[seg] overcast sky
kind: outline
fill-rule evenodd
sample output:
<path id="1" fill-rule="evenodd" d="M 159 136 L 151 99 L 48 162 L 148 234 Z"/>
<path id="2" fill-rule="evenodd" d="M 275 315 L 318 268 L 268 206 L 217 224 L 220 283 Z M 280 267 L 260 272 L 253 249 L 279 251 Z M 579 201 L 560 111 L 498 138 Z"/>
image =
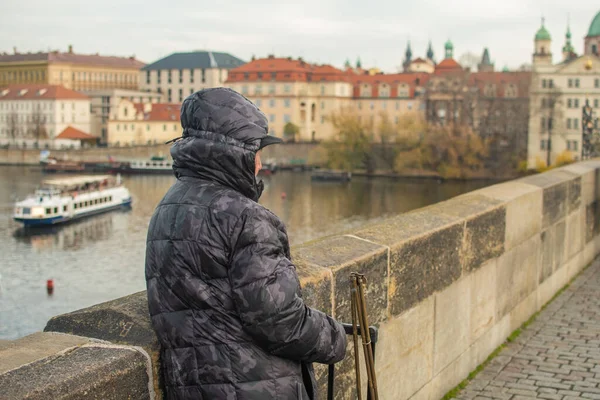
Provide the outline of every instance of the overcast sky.
<path id="1" fill-rule="evenodd" d="M 569 15 L 574 46 L 578 53 L 582 53 L 583 39 L 594 16 L 600 9 L 598 0 L 418 0 L 414 1 L 366 0 L 239 1 L 219 0 L 128 1 L 106 0 L 89 2 L 77 0 L 4 0 L 0 17 L 0 51 L 12 52 L 15 45 L 20 52 L 54 49 L 65 51 L 70 43 L 76 52 L 126 56 L 134 55 L 142 61 L 150 63 L 173 52 L 205 49 L 228 52 L 245 60 L 254 55 L 301 56 L 308 61 L 332 64 L 340 68 L 348 57 L 354 63 L 359 55 L 364 67 L 377 66 L 387 72 L 393 72 L 402 63 L 407 41 L 412 41 L 413 57 L 424 56 L 428 41 L 432 39 L 436 60 L 443 59 L 443 44 L 449 37 L 454 44 L 456 60 L 466 52 L 480 54 L 487 46 L 498 70 L 506 65 L 514 69 L 523 63 L 530 63 L 534 36 L 543 15 L 553 40 L 554 61 L 559 61 Z"/>

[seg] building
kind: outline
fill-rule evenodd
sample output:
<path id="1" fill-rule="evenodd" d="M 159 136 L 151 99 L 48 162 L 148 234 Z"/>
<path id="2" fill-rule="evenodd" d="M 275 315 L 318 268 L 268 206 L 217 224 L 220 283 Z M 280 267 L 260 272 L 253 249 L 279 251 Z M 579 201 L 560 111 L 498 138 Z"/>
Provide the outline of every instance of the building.
<path id="1" fill-rule="evenodd" d="M 269 121 L 270 134 L 289 140 L 318 141 L 330 138 L 335 132 L 329 118 L 333 113 L 348 110 L 356 114 L 364 122 L 376 127 L 384 115 L 397 121 L 400 114 L 408 111 L 421 109 L 420 102 L 413 100 L 418 93 L 420 74 L 382 74 L 376 69 L 364 70 L 359 60 L 355 69 L 347 63 L 345 72 L 329 65 L 319 65 L 308 63 L 301 59 L 269 57 L 255 60 L 231 71 L 226 85 L 248 97 L 265 113 Z M 285 133 L 285 127 L 289 122 L 299 127 L 299 134 L 295 137 Z"/>
<path id="2" fill-rule="evenodd" d="M 175 53 L 150 64 L 140 70 L 140 90 L 162 93 L 166 102 L 181 102 L 188 96 L 196 91 L 206 88 L 222 86 L 228 77 L 228 71 L 246 63 L 238 58 L 227 53 L 207 51 L 198 51 L 185 53 Z"/>
<path id="3" fill-rule="evenodd" d="M 181 104 L 151 103 L 148 102 L 144 103 L 136 102 L 126 99 L 122 99 L 116 108 L 116 112 L 108 122 L 108 130 L 107 141 L 110 145 L 117 146 L 128 146 L 164 143 L 173 138 L 181 136 L 182 130 L 180 122 L 180 112 Z"/>
<path id="4" fill-rule="evenodd" d="M 0 53 L 0 86 L 18 84 L 39 84 L 60 85 L 72 90 L 85 91 L 112 88 L 138 90 L 139 70 L 145 65 L 134 57 L 122 57 L 80 54 L 75 53 L 70 45 L 67 52 L 56 51 L 31 53 L 18 53 L 15 47 L 13 54 Z"/>
<path id="5" fill-rule="evenodd" d="M 597 116 L 600 110 L 600 59 L 598 55 L 598 44 L 600 40 L 600 12 L 598 12 L 590 25 L 587 35 L 584 40 L 584 54 L 578 57 L 571 42 L 571 33 L 567 25 L 561 61 L 553 63 L 553 56 L 550 50 L 552 38 L 543 21 L 534 38 L 534 48 L 532 69 L 533 73 L 530 97 L 530 110 L 528 148 L 528 166 L 533 169 L 537 166 L 554 164 L 560 154 L 568 153 L 575 159 L 579 159 L 581 155 L 582 128 L 581 124 L 582 107 L 589 101 Z"/>
<path id="6" fill-rule="evenodd" d="M 527 147 L 527 133 L 529 117 L 529 93 L 531 81 L 531 72 L 513 72 L 507 71 L 495 72 L 489 58 L 489 51 L 485 48 L 479 68 L 480 72 L 473 72 L 463 68 L 453 57 L 453 44 L 449 40 L 445 45 L 445 59 L 436 65 L 434 72 L 428 78 L 424 98 L 426 109 L 426 118 L 431 124 L 452 125 L 457 129 L 468 127 L 482 137 L 488 139 L 490 156 L 486 162 L 488 168 L 497 169 L 509 166 L 516 168 L 517 162 L 526 159 Z"/>
<path id="7" fill-rule="evenodd" d="M 122 99 L 126 99 L 136 103 L 161 103 L 163 97 L 160 93 L 119 89 L 105 89 L 103 90 L 94 90 L 85 93 L 90 97 L 91 105 L 91 134 L 99 138 L 102 143 L 108 143 L 108 121 L 112 119 L 116 119 L 118 114 L 118 107 Z"/>
<path id="8" fill-rule="evenodd" d="M 54 139 L 70 127 L 86 133 L 90 133 L 90 99 L 84 94 L 71 90 L 59 85 L 27 84 L 0 87 L 0 142 L 4 144 L 9 143 L 32 143 L 37 141 Z"/>

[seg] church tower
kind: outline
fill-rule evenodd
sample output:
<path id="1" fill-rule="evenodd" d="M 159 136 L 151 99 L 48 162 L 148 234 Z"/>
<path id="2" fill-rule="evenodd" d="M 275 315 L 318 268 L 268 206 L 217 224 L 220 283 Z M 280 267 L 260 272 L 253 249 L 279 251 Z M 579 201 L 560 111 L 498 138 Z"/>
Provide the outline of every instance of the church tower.
<path id="1" fill-rule="evenodd" d="M 452 42 L 448 39 L 448 40 L 445 44 L 445 59 L 452 59 L 453 57 L 453 46 Z"/>
<path id="2" fill-rule="evenodd" d="M 493 72 L 494 70 L 494 64 L 492 63 L 491 62 L 488 48 L 484 48 L 484 50 L 481 61 L 478 65 L 478 71 L 481 72 Z"/>
<path id="3" fill-rule="evenodd" d="M 430 60 L 433 65 L 435 65 L 434 54 L 431 41 L 430 39 L 426 55 L 428 60 Z"/>
<path id="4" fill-rule="evenodd" d="M 544 25 L 544 18 L 542 18 L 542 24 L 535 36 L 535 51 L 533 55 L 533 65 L 552 65 L 551 42 L 551 37 Z"/>
<path id="5" fill-rule="evenodd" d="M 571 43 L 571 36 L 570 27 L 568 24 L 567 29 L 567 31 L 565 37 L 565 44 L 562 49 L 563 61 L 568 61 L 577 57 L 575 53 L 574 48 Z"/>
<path id="6" fill-rule="evenodd" d="M 407 72 L 411 63 L 412 59 L 412 52 L 410 42 L 409 40 L 407 46 L 405 53 L 405 58 L 402 65 L 403 67 L 404 72 Z"/>

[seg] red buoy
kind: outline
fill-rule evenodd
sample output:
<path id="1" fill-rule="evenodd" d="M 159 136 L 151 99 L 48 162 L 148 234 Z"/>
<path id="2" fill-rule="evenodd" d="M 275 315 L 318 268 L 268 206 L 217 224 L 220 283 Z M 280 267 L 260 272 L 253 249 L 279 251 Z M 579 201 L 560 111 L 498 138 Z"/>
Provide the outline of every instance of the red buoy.
<path id="1" fill-rule="evenodd" d="M 286 192 L 282 192 L 281 194 L 281 198 L 284 199 L 288 198 L 287 197 L 287 196 Z"/>
<path id="2" fill-rule="evenodd" d="M 52 294 L 53 293 L 54 287 L 53 279 L 48 279 L 47 282 L 46 286 L 48 294 Z"/>

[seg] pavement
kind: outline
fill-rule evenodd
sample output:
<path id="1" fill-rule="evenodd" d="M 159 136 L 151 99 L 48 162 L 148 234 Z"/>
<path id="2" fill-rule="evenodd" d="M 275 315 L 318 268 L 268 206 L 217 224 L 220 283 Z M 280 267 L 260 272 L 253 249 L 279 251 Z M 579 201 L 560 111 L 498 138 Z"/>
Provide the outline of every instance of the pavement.
<path id="1" fill-rule="evenodd" d="M 555 400 L 600 399 L 600 260 L 596 260 L 562 293 L 547 306 L 527 328 L 514 341 L 509 343 L 455 398 L 465 400 L 502 399 L 509 400 L 544 399 Z"/>

